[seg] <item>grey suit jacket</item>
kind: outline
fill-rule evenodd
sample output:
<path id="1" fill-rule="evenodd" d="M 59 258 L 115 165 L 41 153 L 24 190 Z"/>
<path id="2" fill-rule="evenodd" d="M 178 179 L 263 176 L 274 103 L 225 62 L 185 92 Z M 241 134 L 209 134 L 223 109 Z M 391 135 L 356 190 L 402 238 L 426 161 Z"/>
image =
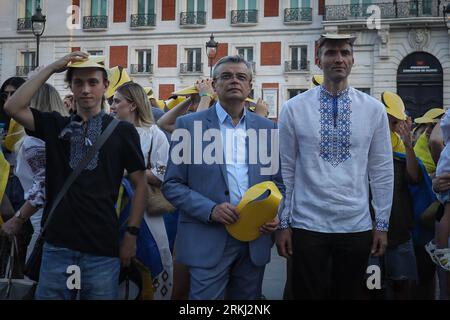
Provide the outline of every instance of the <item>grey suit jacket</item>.
<path id="1" fill-rule="evenodd" d="M 192 267 L 212 268 L 219 263 L 225 248 L 227 233 L 226 228 L 221 224 L 207 221 L 215 205 L 230 201 L 225 164 L 194 164 L 194 139 L 201 139 L 194 136 L 194 123 L 201 126 L 201 133 L 197 128 L 197 132 L 202 134 L 209 129 L 220 129 L 215 105 L 207 110 L 177 118 L 176 129 L 183 129 L 193 137 L 188 143 L 192 150 L 190 154 L 182 152 L 179 153 L 191 160 L 190 164 L 174 164 L 172 155 L 170 155 L 162 190 L 167 199 L 180 210 L 180 214 L 176 240 L 176 251 L 177 261 Z M 263 235 L 249 243 L 250 256 L 253 263 L 258 266 L 262 266 L 270 261 L 270 251 L 272 244 L 271 235 Z M 274 181 L 284 195 L 284 188 L 279 167 L 273 175 L 262 175 L 260 170 L 263 166 L 258 158 L 257 164 L 248 164 L 249 186 L 265 181 Z M 267 131 L 268 140 L 266 144 L 269 155 L 271 151 L 271 129 L 276 129 L 276 123 L 248 111 L 245 118 L 247 130 L 252 129 L 262 129 Z M 206 146 L 212 142 L 207 141 L 201 143 L 202 155 Z M 172 141 L 170 152 L 180 149 L 174 149 L 179 142 Z M 249 139 L 247 145 L 247 156 L 249 152 Z M 199 151 L 197 145 L 197 156 Z M 260 141 L 258 137 L 258 145 Z"/>

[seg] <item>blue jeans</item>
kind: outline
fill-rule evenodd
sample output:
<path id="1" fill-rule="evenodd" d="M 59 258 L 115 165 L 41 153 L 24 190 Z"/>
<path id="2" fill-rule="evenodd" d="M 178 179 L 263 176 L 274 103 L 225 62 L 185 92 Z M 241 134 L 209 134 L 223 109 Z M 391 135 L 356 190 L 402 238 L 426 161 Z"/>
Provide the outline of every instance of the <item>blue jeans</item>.
<path id="1" fill-rule="evenodd" d="M 120 260 L 116 257 L 106 257 L 87 254 L 61 247 L 54 246 L 46 242 L 43 248 L 42 262 L 40 272 L 40 279 L 37 286 L 36 295 L 36 300 L 69 300 L 76 299 L 78 292 L 80 300 L 115 300 L 118 296 L 120 265 Z M 68 266 L 78 266 L 80 271 L 80 290 L 68 288 L 68 279 L 72 280 L 76 273 L 72 272 L 67 273 Z M 74 283 L 69 280 L 69 284 Z"/>

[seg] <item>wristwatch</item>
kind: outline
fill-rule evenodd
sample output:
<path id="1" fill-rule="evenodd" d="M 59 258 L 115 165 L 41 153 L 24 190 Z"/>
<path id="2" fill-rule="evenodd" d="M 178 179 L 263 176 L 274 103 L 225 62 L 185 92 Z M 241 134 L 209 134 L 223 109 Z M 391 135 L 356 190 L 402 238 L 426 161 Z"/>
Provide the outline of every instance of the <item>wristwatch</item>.
<path id="1" fill-rule="evenodd" d="M 129 226 L 126 229 L 126 231 L 132 235 L 137 236 L 139 233 L 139 229 L 140 231 L 139 227 Z"/>
<path id="2" fill-rule="evenodd" d="M 26 220 L 26 219 L 22 217 L 21 212 L 19 209 L 15 214 L 14 216 L 23 222 L 27 221 Z"/>

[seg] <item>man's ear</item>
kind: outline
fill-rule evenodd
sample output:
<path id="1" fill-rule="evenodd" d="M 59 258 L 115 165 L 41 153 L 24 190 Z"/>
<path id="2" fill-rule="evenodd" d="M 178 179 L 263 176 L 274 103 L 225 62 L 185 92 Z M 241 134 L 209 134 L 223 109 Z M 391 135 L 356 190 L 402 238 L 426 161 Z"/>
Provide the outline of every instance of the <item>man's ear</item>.
<path id="1" fill-rule="evenodd" d="M 109 86 L 110 83 L 109 80 L 104 80 L 105 90 L 107 90 Z"/>

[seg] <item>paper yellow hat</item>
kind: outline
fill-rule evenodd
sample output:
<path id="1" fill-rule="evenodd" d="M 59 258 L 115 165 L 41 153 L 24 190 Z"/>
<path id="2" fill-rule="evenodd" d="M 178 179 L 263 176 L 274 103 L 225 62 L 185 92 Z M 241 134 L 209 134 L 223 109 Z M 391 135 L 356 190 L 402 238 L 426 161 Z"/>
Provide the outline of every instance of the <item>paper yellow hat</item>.
<path id="1" fill-rule="evenodd" d="M 275 184 L 271 181 L 266 181 L 255 185 L 248 189 L 236 209 L 240 216 L 239 220 L 234 224 L 225 226 L 230 235 L 236 239 L 242 241 L 252 241 L 258 238 L 260 235 L 259 229 L 264 223 L 272 221 L 277 215 L 279 205 L 282 199 L 281 193 Z"/>
<path id="2" fill-rule="evenodd" d="M 110 69 L 109 72 L 110 73 L 109 78 L 110 83 L 106 93 L 106 98 L 108 99 L 113 96 L 118 87 L 119 87 L 125 83 L 131 81 L 131 79 L 127 72 L 124 68 L 120 66 L 117 66 Z"/>
<path id="3" fill-rule="evenodd" d="M 165 105 L 165 101 L 160 99 L 158 100 L 156 100 L 159 108 L 162 110 L 164 110 Z"/>
<path id="4" fill-rule="evenodd" d="M 72 62 L 68 64 L 68 68 L 100 68 L 105 70 L 108 71 L 105 65 L 105 56 L 94 56 L 90 55 L 87 59 L 82 61 Z"/>
<path id="5" fill-rule="evenodd" d="M 414 120 L 414 122 L 418 124 L 431 123 L 436 123 L 439 118 L 443 115 L 445 114 L 445 110 L 441 108 L 433 108 L 429 110 L 421 117 L 419 117 Z"/>
<path id="6" fill-rule="evenodd" d="M 384 91 L 381 95 L 381 99 L 386 108 L 387 113 L 392 116 L 400 120 L 406 120 L 405 107 L 403 102 L 400 96 L 392 92 L 388 91 Z"/>
<path id="7" fill-rule="evenodd" d="M 318 86 L 322 84 L 324 79 L 323 76 L 324 75 L 313 75 L 312 79 L 312 83 L 314 86 Z"/>
<path id="8" fill-rule="evenodd" d="M 179 96 L 175 98 L 173 98 L 171 99 L 166 102 L 166 105 L 168 109 L 172 109 L 172 108 L 186 100 L 188 98 L 185 96 Z"/>
<path id="9" fill-rule="evenodd" d="M 144 87 L 144 90 L 149 99 L 150 99 L 154 98 L 153 89 L 150 87 Z"/>
<path id="10" fill-rule="evenodd" d="M 196 86 L 192 86 L 190 87 L 189 87 L 173 92 L 170 98 L 180 96 L 187 96 L 193 94 L 198 94 L 198 90 L 194 87 Z"/>

